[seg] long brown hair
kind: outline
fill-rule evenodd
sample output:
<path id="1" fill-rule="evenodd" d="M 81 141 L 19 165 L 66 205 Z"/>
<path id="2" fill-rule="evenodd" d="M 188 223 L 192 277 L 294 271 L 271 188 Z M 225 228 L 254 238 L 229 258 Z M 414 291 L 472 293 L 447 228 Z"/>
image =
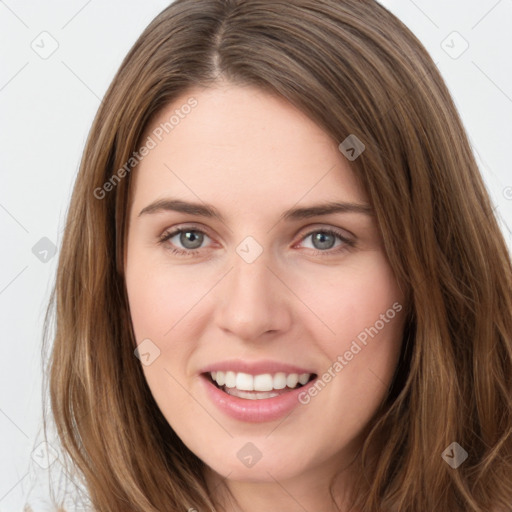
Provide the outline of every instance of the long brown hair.
<path id="1" fill-rule="evenodd" d="M 360 458 L 353 510 L 364 512 L 389 511 L 414 512 L 479 512 L 504 509 L 512 503 L 512 273 L 510 257 L 456 108 L 435 64 L 419 41 L 396 17 L 374 0 L 177 0 L 153 20 L 127 55 L 102 102 L 89 136 L 71 200 L 50 310 L 56 310 L 56 327 L 48 370 L 51 411 L 62 446 L 82 476 L 95 509 L 102 512 L 184 510 L 214 510 L 214 502 L 203 475 L 204 464 L 180 440 L 163 417 L 148 388 L 136 356 L 124 279 L 125 228 L 132 168 L 126 165 L 139 147 L 147 122 L 172 100 L 194 86 L 212 87 L 221 78 L 235 84 L 252 85 L 284 98 L 303 111 L 339 143 L 352 133 L 365 144 L 366 149 L 350 166 L 367 191 L 378 220 L 388 258 L 402 289 L 407 290 L 408 310 L 401 357 L 390 392 L 368 432 Z M 468 453 L 468 459 L 454 469 L 441 456 L 454 441 Z"/>

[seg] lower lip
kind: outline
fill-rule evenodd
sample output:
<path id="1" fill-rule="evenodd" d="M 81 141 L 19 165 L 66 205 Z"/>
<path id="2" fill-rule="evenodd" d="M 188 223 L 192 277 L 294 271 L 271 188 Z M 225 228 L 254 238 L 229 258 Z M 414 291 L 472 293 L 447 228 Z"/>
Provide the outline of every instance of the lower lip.
<path id="1" fill-rule="evenodd" d="M 301 405 L 298 398 L 300 393 L 307 392 L 308 388 L 315 383 L 316 377 L 305 385 L 272 398 L 253 400 L 240 398 L 228 394 L 218 388 L 204 375 L 202 375 L 207 394 L 220 410 L 229 416 L 240 421 L 258 423 L 271 421 L 279 419 L 288 414 L 295 408 Z"/>

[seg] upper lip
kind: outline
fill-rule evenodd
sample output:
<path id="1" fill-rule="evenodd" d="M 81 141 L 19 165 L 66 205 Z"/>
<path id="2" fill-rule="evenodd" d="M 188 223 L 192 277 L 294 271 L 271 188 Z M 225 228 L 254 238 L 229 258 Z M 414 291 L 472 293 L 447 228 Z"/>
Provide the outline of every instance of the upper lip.
<path id="1" fill-rule="evenodd" d="M 273 374 L 281 372 L 288 374 L 306 374 L 304 373 L 314 374 L 315 372 L 309 369 L 277 361 L 270 360 L 250 361 L 238 359 L 229 360 L 213 363 L 203 368 L 200 373 L 207 373 L 217 371 L 232 371 L 236 373 L 245 373 L 254 375 L 267 374 L 265 373 Z"/>

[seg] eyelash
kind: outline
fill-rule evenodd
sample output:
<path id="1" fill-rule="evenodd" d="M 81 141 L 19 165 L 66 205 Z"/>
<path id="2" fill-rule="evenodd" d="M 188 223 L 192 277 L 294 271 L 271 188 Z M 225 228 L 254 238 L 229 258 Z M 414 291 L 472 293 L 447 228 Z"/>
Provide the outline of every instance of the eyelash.
<path id="1" fill-rule="evenodd" d="M 301 241 L 316 233 L 320 233 L 332 235 L 339 238 L 344 244 L 336 249 L 319 250 L 317 249 L 308 249 L 314 253 L 314 254 L 323 256 L 337 254 L 347 251 L 355 247 L 355 242 L 345 237 L 338 231 L 332 228 L 326 228 L 313 230 L 302 237 Z M 159 239 L 159 244 L 163 245 L 170 239 L 176 235 L 185 232 L 196 232 L 208 236 L 206 232 L 200 229 L 183 227 L 181 228 L 164 232 Z M 184 250 L 173 247 L 171 248 L 166 248 L 173 254 L 185 257 L 195 255 L 200 252 L 201 249 L 196 249 Z"/>

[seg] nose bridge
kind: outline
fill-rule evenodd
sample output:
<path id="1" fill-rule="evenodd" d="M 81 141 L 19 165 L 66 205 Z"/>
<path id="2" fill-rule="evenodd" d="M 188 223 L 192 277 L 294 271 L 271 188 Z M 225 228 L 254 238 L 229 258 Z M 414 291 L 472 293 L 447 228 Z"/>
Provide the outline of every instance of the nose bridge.
<path id="1" fill-rule="evenodd" d="M 230 331 L 239 338 L 248 339 L 254 339 L 268 331 L 277 331 L 288 327 L 290 318 L 284 287 L 269 268 L 271 264 L 269 253 L 253 240 L 244 240 L 237 248 L 232 260 L 232 269 L 226 277 L 218 298 L 217 317 L 217 323 L 222 329 Z"/>

